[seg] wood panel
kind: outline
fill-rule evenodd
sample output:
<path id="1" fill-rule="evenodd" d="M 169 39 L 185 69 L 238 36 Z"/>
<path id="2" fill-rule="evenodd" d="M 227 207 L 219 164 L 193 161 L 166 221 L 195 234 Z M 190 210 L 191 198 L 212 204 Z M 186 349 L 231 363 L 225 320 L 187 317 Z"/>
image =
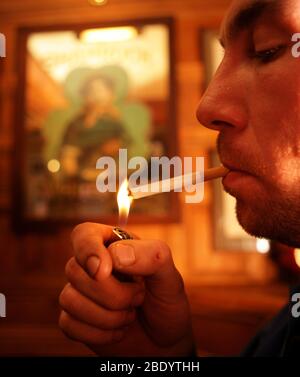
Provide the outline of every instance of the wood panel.
<path id="1" fill-rule="evenodd" d="M 142 2 L 139 0 L 109 0 L 105 6 L 94 7 L 89 4 L 88 0 L 62 0 L 58 1 L 46 0 L 42 2 L 35 0 L 27 0 L 26 3 L 21 0 L 3 0 L 0 4 L 0 14 L 8 13 L 11 16 L 17 15 L 22 12 L 37 12 L 41 10 L 48 12 L 52 10 L 58 11 L 63 9 L 66 10 L 89 9 L 95 12 L 97 8 L 100 12 L 118 9 L 122 16 L 124 11 L 139 8 L 142 15 L 144 10 L 154 9 L 160 13 L 164 9 L 168 10 L 169 12 L 173 10 L 177 12 L 193 12 L 201 10 L 199 9 L 205 10 L 205 14 L 209 14 L 216 15 L 216 11 L 223 10 L 230 4 L 230 0 L 210 0 L 209 5 L 206 0 L 153 0 Z"/>

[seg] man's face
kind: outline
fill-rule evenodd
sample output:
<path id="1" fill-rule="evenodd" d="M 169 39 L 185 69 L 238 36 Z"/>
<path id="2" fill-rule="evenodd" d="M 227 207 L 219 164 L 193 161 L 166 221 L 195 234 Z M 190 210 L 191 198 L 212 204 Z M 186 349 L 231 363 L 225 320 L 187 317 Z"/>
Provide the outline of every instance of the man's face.
<path id="1" fill-rule="evenodd" d="M 85 100 L 87 104 L 92 105 L 97 105 L 106 106 L 111 105 L 114 99 L 114 94 L 112 89 L 108 87 L 108 85 L 101 79 L 94 79 L 89 85 L 88 91 Z"/>
<path id="2" fill-rule="evenodd" d="M 290 39 L 294 33 L 300 32 L 300 0 L 264 1 L 235 0 L 232 5 L 222 27 L 222 42 L 225 47 L 225 56 L 212 82 L 199 105 L 197 116 L 200 122 L 205 126 L 219 131 L 218 148 L 221 160 L 231 171 L 223 180 L 224 189 L 237 199 L 237 214 L 240 224 L 251 234 L 276 240 L 298 247 L 300 243 L 300 58 L 294 58 L 291 52 L 293 44 Z"/>

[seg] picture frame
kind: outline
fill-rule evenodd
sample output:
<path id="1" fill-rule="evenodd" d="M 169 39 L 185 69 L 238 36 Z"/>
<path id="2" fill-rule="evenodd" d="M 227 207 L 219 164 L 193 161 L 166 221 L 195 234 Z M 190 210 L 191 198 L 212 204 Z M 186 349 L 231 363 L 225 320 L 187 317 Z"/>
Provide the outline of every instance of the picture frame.
<path id="1" fill-rule="evenodd" d="M 16 105 L 15 134 L 14 188 L 13 197 L 14 207 L 13 218 L 16 229 L 49 229 L 62 224 L 73 224 L 85 221 L 93 221 L 114 224 L 118 221 L 117 193 L 98 193 L 96 186 L 97 178 L 100 172 L 96 168 L 97 159 L 106 155 L 118 160 L 117 151 L 125 148 L 128 152 L 128 158 L 138 155 L 146 158 L 163 156 L 172 157 L 177 154 L 176 118 L 174 113 L 176 92 L 174 77 L 173 18 L 153 18 L 118 22 L 92 23 L 21 28 L 18 32 L 18 94 Z M 129 223 L 165 223 L 178 221 L 180 217 L 177 194 L 165 193 L 137 201 L 133 204 L 129 217 Z"/>
<path id="2" fill-rule="evenodd" d="M 209 28 L 211 29 L 200 29 L 200 57 L 203 64 L 203 82 L 202 86 L 203 91 L 206 90 L 212 78 L 220 64 L 222 59 L 224 55 L 224 50 L 221 45 L 219 39 L 219 29 Z"/>

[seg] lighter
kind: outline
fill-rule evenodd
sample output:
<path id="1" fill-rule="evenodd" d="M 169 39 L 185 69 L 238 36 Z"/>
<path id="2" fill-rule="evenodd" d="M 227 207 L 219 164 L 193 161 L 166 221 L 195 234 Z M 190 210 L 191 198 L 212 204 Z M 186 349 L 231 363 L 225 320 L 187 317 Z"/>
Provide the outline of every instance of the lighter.
<path id="1" fill-rule="evenodd" d="M 118 227 L 114 227 L 112 231 L 113 233 L 113 237 L 106 242 L 105 246 L 107 247 L 113 243 L 118 241 L 125 240 L 130 240 L 134 239 L 131 235 L 124 230 Z M 117 271 L 114 271 L 113 274 L 119 281 L 124 282 L 133 282 L 134 280 L 133 278 L 128 275 L 123 274 Z"/>
<path id="2" fill-rule="evenodd" d="M 125 240 L 132 239 L 134 238 L 130 236 L 127 232 L 120 228 L 116 227 L 112 229 L 113 233 L 121 240 Z"/>

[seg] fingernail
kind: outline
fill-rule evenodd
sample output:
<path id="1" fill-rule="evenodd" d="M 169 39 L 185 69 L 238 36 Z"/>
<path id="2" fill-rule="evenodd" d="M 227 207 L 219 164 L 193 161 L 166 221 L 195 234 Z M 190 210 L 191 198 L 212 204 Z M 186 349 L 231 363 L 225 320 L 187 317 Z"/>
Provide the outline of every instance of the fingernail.
<path id="1" fill-rule="evenodd" d="M 135 256 L 134 249 L 131 245 L 126 245 L 119 243 L 113 246 L 113 252 L 116 258 L 118 263 L 122 266 L 128 266 L 132 265 L 135 261 L 136 260 Z"/>
<path id="2" fill-rule="evenodd" d="M 86 267 L 87 271 L 91 277 L 94 277 L 96 274 L 98 270 L 100 265 L 100 261 L 99 257 L 98 257 L 94 255 L 94 256 L 89 257 L 86 263 Z"/>

